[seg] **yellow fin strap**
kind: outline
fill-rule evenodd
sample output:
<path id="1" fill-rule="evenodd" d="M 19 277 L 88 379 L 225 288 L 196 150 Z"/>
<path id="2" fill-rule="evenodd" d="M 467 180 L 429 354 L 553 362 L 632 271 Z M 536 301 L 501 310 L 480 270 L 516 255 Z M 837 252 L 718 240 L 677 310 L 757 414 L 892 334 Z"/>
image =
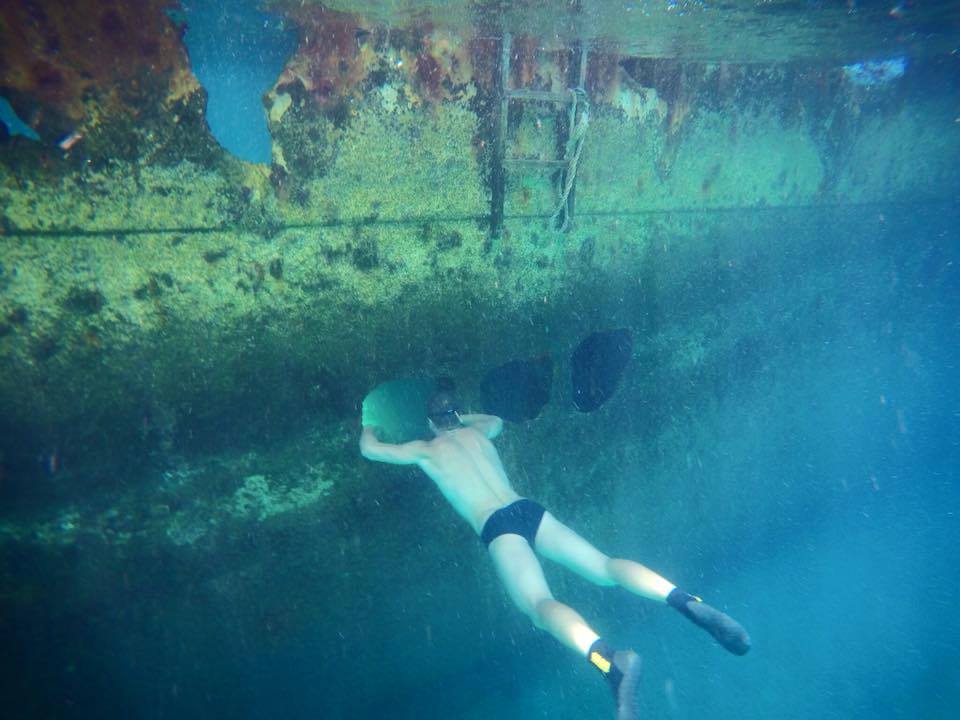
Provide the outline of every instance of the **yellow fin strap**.
<path id="1" fill-rule="evenodd" d="M 605 674 L 609 672 L 611 667 L 611 662 L 598 652 L 594 651 L 590 656 L 589 661 Z"/>

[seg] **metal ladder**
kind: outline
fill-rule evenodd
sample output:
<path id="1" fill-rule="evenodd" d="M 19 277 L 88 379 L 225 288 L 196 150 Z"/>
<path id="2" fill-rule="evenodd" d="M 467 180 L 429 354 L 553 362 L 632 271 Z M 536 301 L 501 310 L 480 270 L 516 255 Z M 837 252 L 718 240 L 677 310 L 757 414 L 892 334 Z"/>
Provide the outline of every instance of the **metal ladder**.
<path id="1" fill-rule="evenodd" d="M 577 87 L 562 93 L 510 87 L 512 35 L 504 32 L 502 44 L 500 90 L 500 104 L 491 172 L 491 236 L 499 238 L 503 231 L 506 182 L 506 165 L 522 166 L 552 170 L 561 169 L 560 187 L 564 186 L 569 163 L 566 159 L 543 160 L 513 157 L 506 154 L 506 145 L 509 104 L 511 100 L 553 103 L 561 105 L 570 105 L 576 102 L 577 92 L 582 93 L 586 80 L 588 49 L 587 42 L 580 42 L 578 80 Z M 573 195 L 572 190 L 562 212 L 563 228 L 568 227 L 573 207 Z M 572 122 L 567 125 L 563 146 L 568 146 L 573 129 Z"/>

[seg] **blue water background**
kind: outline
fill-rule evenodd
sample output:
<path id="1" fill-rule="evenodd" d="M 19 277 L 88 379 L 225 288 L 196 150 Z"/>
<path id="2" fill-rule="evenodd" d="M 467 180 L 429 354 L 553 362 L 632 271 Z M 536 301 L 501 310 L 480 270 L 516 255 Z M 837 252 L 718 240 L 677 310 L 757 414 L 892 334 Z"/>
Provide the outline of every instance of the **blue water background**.
<path id="1" fill-rule="evenodd" d="M 182 18 L 186 24 L 185 43 L 189 53 L 192 70 L 208 94 L 206 118 L 212 134 L 224 148 L 241 159 L 257 163 L 271 163 L 271 141 L 262 97 L 272 86 L 296 46 L 295 32 L 283 26 L 279 16 L 260 10 L 261 3 L 254 0 L 232 0 L 226 3 L 215 0 L 188 0 L 182 3 Z"/>
<path id="2" fill-rule="evenodd" d="M 755 647 L 744 659 L 730 656 L 675 612 L 615 589 L 597 588 L 549 564 L 545 570 L 558 598 L 574 606 L 612 642 L 633 647 L 643 656 L 642 717 L 698 720 L 955 718 L 960 704 L 960 620 L 958 614 L 960 523 L 960 214 L 954 204 L 930 205 L 908 195 L 864 207 L 731 211 L 717 231 L 686 251 L 690 261 L 708 264 L 710 284 L 689 283 L 683 303 L 659 307 L 659 325 L 696 323 L 701 313 L 718 311 L 743 341 L 712 377 L 682 377 L 683 386 L 652 388 L 644 381 L 647 337 L 635 337 L 637 351 L 617 396 L 601 414 L 616 430 L 607 442 L 508 445 L 523 429 L 508 426 L 501 444 L 511 448 L 507 466 L 520 490 L 545 501 L 553 513 L 609 552 L 638 559 L 745 623 Z M 110 558 L 101 545 L 70 547 L 43 567 L 24 549 L 22 573 L 46 581 L 30 616 L 20 618 L 3 679 L 10 717 L 265 718 L 569 719 L 613 717 L 609 692 L 592 668 L 534 627 L 508 602 L 480 545 L 465 526 L 456 546 L 432 543 L 431 529 L 459 522 L 430 485 L 410 469 L 362 492 L 366 498 L 403 499 L 391 507 L 390 527 L 406 528 L 394 547 L 381 548 L 363 526 L 331 528 L 313 525 L 302 515 L 224 542 L 223 556 L 193 558 L 171 547 Z M 191 64 L 209 94 L 208 121 L 217 140 L 238 157 L 269 163 L 270 141 L 262 98 L 293 48 L 293 37 L 253 3 L 184 2 Z M 64 613 L 73 594 L 89 597 L 91 587 L 101 588 L 98 602 Z M 715 256 L 747 269 L 731 280 L 716 269 Z M 621 302 L 614 296 L 582 299 L 585 308 Z M 332 557 L 341 558 L 335 580 L 323 575 Z M 583 509 L 568 485 L 587 486 Z M 650 313 L 655 294 L 637 303 L 637 314 Z M 327 580 L 352 591 L 331 599 Z M 957 188 L 942 188 L 942 197 L 958 197 Z"/>
<path id="3" fill-rule="evenodd" d="M 607 444 L 513 447 L 508 465 L 520 489 L 543 498 L 557 515 L 609 552 L 637 558 L 741 620 L 751 632 L 755 648 L 744 658 L 731 657 L 675 612 L 615 589 L 597 588 L 549 564 L 546 569 L 557 596 L 577 608 L 611 641 L 633 647 L 644 657 L 643 718 L 950 718 L 960 699 L 960 624 L 957 620 L 960 402 L 957 379 L 960 306 L 960 248 L 957 211 L 949 206 L 891 205 L 856 208 L 788 211 L 731 214 L 715 244 L 718 253 L 755 266 L 730 285 L 692 291 L 687 306 L 661 308 L 664 323 L 718 304 L 730 322 L 750 316 L 751 338 L 738 362 L 724 368 L 715 393 L 701 386 L 666 418 L 642 382 L 643 362 L 633 362 L 612 412 L 622 431 Z M 65 589 L 104 576 L 101 604 L 55 623 L 25 621 L 19 656 L 33 687 L 50 686 L 64 717 L 209 718 L 611 718 L 613 702 L 593 669 L 529 624 L 509 603 L 469 528 L 454 545 L 432 545 L 430 530 L 458 522 L 440 496 L 411 468 L 372 481 L 392 484 L 366 490 L 397 511 L 389 523 L 409 530 L 393 547 L 380 547 L 363 526 L 327 528 L 300 518 L 275 531 L 236 537 L 220 557 L 196 564 L 164 547 L 106 569 L 96 554 L 77 549 L 73 569 L 54 568 Z M 583 497 L 595 510 L 585 516 L 565 487 L 586 475 L 604 491 Z M 332 598 L 324 594 L 333 555 L 339 584 L 348 576 L 349 594 Z M 642 452 L 625 453 L 623 440 L 643 437 Z M 291 615 L 313 618 L 300 628 L 283 627 Z M 817 298 L 803 308 L 791 305 L 804 296 Z"/>

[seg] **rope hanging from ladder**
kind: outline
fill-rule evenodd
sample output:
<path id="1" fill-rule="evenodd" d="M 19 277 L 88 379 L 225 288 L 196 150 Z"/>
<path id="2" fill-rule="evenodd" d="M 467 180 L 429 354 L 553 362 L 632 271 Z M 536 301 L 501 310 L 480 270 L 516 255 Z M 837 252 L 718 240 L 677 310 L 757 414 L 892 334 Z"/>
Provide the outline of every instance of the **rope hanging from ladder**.
<path id="1" fill-rule="evenodd" d="M 589 102 L 585 91 L 582 87 L 570 90 L 572 97 L 569 113 L 569 122 L 570 132 L 564 157 L 567 167 L 561 176 L 560 197 L 558 205 L 551 218 L 551 226 L 562 232 L 569 230 L 570 218 L 569 196 L 574 186 L 578 166 L 589 121 Z"/>

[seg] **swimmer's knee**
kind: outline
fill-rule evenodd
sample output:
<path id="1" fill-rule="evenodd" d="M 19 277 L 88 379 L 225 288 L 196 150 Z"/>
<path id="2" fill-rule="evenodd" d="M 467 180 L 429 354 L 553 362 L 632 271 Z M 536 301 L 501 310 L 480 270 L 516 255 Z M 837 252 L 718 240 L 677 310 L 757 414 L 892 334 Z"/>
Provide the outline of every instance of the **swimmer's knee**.
<path id="1" fill-rule="evenodd" d="M 618 585 L 619 583 L 611 570 L 611 563 L 615 561 L 615 558 L 604 556 L 603 561 L 594 576 L 590 578 L 596 585 L 609 587 Z"/>
<path id="2" fill-rule="evenodd" d="M 558 604 L 558 601 L 551 597 L 546 597 L 538 600 L 534 606 L 534 612 L 539 616 L 544 615 L 548 607 Z"/>
<path id="3" fill-rule="evenodd" d="M 616 562 L 617 559 L 598 553 L 598 557 L 593 561 L 581 568 L 580 574 L 595 585 L 608 587 L 615 586 L 619 584 L 614 574 L 611 570 L 611 563 Z"/>
<path id="4" fill-rule="evenodd" d="M 557 602 L 551 595 L 534 599 L 530 599 L 520 608 L 530 619 L 537 628 L 544 629 L 544 619 L 551 604 L 556 604 Z"/>
<path id="5" fill-rule="evenodd" d="M 620 560 L 619 558 L 611 557 L 606 557 L 603 566 L 604 575 L 611 580 L 615 584 L 616 582 L 615 577 L 616 567 Z"/>
<path id="6" fill-rule="evenodd" d="M 536 602 L 530 617 L 536 627 L 541 630 L 552 632 L 557 623 L 557 618 L 565 613 L 569 613 L 570 609 L 565 605 L 551 596 L 552 597 L 543 598 Z"/>

